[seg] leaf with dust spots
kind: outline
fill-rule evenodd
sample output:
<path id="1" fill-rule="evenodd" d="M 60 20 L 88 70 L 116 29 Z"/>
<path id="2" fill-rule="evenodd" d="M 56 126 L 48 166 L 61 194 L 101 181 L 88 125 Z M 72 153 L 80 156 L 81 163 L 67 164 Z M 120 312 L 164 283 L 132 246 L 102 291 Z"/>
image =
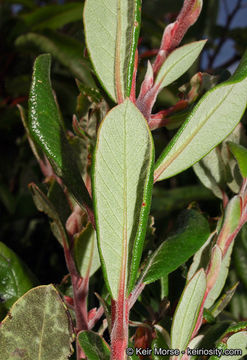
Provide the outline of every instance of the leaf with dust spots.
<path id="1" fill-rule="evenodd" d="M 0 351 L 2 359 L 15 360 L 67 360 L 71 353 L 72 332 L 71 323 L 64 305 L 57 291 L 53 285 L 47 285 L 33 288 L 15 302 L 9 313 L 3 321 L 0 328 Z"/>

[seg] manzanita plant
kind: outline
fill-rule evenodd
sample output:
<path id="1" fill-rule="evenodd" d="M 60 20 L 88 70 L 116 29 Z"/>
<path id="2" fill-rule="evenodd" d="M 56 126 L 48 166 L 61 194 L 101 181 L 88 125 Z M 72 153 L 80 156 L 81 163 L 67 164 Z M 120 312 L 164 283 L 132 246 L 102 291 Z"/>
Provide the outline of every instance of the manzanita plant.
<path id="1" fill-rule="evenodd" d="M 239 359 L 247 354 L 247 322 L 234 323 L 233 321 L 215 322 L 217 317 L 229 303 L 236 289 L 237 284 L 220 297 L 226 280 L 235 238 L 247 220 L 247 150 L 242 127 L 239 123 L 247 105 L 247 52 L 243 57 L 235 73 L 227 80 L 207 90 L 202 97 L 198 88 L 205 74 L 199 73 L 191 79 L 191 88 L 184 98 L 172 107 L 155 113 L 153 109 L 158 95 L 165 88 L 187 72 L 203 50 L 206 40 L 180 45 L 187 31 L 198 19 L 203 5 L 202 0 L 185 0 L 177 19 L 165 28 L 160 47 L 152 64 L 148 61 L 146 73 L 137 94 L 136 80 L 138 75 L 138 43 L 141 20 L 141 0 L 86 0 L 84 7 L 84 23 L 87 48 L 93 68 L 85 81 L 77 81 L 80 92 L 77 105 L 77 112 L 72 121 L 73 132 L 66 129 L 50 81 L 51 58 L 49 54 L 40 55 L 35 61 L 29 101 L 29 114 L 27 120 L 23 108 L 19 106 L 20 113 L 31 147 L 45 177 L 44 184 L 29 184 L 37 208 L 49 216 L 53 233 L 63 248 L 71 283 L 70 291 L 66 293 L 50 285 L 33 287 L 34 281 L 27 284 L 29 291 L 10 303 L 11 309 L 0 326 L 0 341 L 1 359 L 64 360 L 76 355 L 77 359 L 101 360 L 150 359 L 192 360 L 206 358 L 213 360 Z M 208 220 L 192 207 L 184 212 L 177 231 L 171 235 L 153 252 L 145 252 L 146 258 L 142 256 L 145 240 L 152 228 L 152 219 L 149 215 L 152 197 L 153 183 L 173 177 L 192 166 L 203 184 L 222 200 L 222 214 L 215 229 L 210 228 Z M 193 256 L 193 260 L 186 275 L 186 283 L 171 321 L 166 328 L 160 325 L 158 317 L 151 322 L 131 319 L 131 309 L 140 298 L 145 287 L 157 280 L 166 285 L 168 275 Z M 186 109 L 188 115 L 175 135 L 156 161 L 153 137 L 151 131 L 165 126 L 169 117 L 174 113 Z M 105 285 L 104 292 L 96 295 L 101 305 L 97 308 L 88 309 L 89 280 L 101 266 Z M 12 260 L 20 269 L 24 266 L 6 246 L 2 244 L 0 250 L 7 266 Z M 129 325 L 138 327 L 134 339 L 129 333 Z M 82 110 L 83 98 L 87 101 L 87 112 Z M 235 194 L 229 199 L 227 187 Z"/>

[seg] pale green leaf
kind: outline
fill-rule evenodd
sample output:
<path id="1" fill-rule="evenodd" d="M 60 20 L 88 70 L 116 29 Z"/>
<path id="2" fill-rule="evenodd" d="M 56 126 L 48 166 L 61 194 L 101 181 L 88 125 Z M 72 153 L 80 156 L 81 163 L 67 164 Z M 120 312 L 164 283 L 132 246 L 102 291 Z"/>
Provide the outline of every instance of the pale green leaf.
<path id="1" fill-rule="evenodd" d="M 228 341 L 227 342 L 227 349 L 239 349 L 243 352 L 242 353 L 241 355 L 233 355 L 229 356 L 223 355 L 225 356 L 220 357 L 220 360 L 229 360 L 229 357 L 231 360 L 235 360 L 242 359 L 246 354 L 247 356 L 247 331 L 243 331 L 236 333 L 229 337 Z"/>
<path id="2" fill-rule="evenodd" d="M 100 266 L 100 261 L 97 248 L 96 237 L 96 233 L 91 224 L 92 223 L 88 223 L 87 225 L 78 236 L 75 236 L 74 243 L 74 256 L 76 264 L 81 276 L 84 277 L 86 276 L 88 271 L 89 276 L 91 276 L 97 271 Z"/>
<path id="3" fill-rule="evenodd" d="M 202 41 L 193 42 L 180 47 L 173 51 L 167 58 L 160 69 L 155 80 L 155 85 L 159 87 L 160 89 L 167 86 L 176 80 L 186 72 L 193 64 L 200 54 L 207 40 L 200 40 Z"/>
<path id="4" fill-rule="evenodd" d="M 124 280 L 126 288 L 128 280 L 129 290 L 133 287 L 141 255 L 148 217 L 153 179 L 153 144 L 151 134 L 145 119 L 132 102 L 127 99 L 124 103 L 114 108 L 103 121 L 99 130 L 95 154 L 93 176 L 93 195 L 95 206 L 95 210 L 98 245 L 106 281 L 113 298 L 117 299 L 121 276 Z"/>
<path id="5" fill-rule="evenodd" d="M 71 353 L 72 332 L 71 325 L 67 310 L 61 299 L 59 294 L 53 285 L 37 287 L 29 291 L 19 299 L 15 303 L 6 317 L 3 321 L 0 328 L 0 348 L 1 358 L 7 360 L 15 360 L 19 359 L 32 360 L 67 360 Z"/>
<path id="6" fill-rule="evenodd" d="M 188 168 L 202 158 L 225 138 L 233 130 L 240 120 L 245 110 L 247 102 L 247 51 L 234 76 L 229 80 L 207 92 L 195 107 L 186 121 L 161 155 L 158 160 L 155 167 L 155 181 L 165 179 L 175 175 Z"/>
<path id="7" fill-rule="evenodd" d="M 209 294 L 205 302 L 204 307 L 208 309 L 211 307 L 219 296 L 223 288 L 228 274 L 233 244 L 232 242 L 222 262 L 220 271 L 219 275 L 215 284 L 209 293 Z"/>
<path id="8" fill-rule="evenodd" d="M 102 1 L 94 0 L 87 0 L 84 9 L 84 19 L 87 47 L 89 51 L 93 65 L 102 84 L 114 101 L 117 101 L 122 95 L 122 98 L 129 96 L 131 87 L 135 54 L 139 34 L 141 2 L 140 0 L 106 0 Z"/>
<path id="9" fill-rule="evenodd" d="M 203 269 L 200 269 L 192 278 L 186 286 L 183 292 L 178 305 L 176 309 L 175 314 L 173 320 L 171 332 L 171 349 L 178 349 L 181 351 L 185 350 L 189 342 L 195 326 L 199 312 L 200 308 L 206 289 L 206 277 L 205 273 Z M 176 357 L 177 360 L 181 359 L 182 355 L 181 353 L 180 356 Z"/>

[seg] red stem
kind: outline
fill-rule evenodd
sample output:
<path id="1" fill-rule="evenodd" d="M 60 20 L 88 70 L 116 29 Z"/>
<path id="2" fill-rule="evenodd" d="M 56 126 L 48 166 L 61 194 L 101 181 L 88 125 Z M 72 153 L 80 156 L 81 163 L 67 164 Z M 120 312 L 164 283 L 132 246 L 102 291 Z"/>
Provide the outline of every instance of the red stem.
<path id="1" fill-rule="evenodd" d="M 64 253 L 67 267 L 70 273 L 73 291 L 74 299 L 74 307 L 76 318 L 76 334 L 83 330 L 88 330 L 87 304 L 88 286 L 88 277 L 82 278 L 79 274 L 76 268 L 74 260 L 72 255 L 71 250 L 64 241 Z M 78 342 L 77 342 L 76 346 L 77 350 L 77 360 L 85 359 L 85 355 Z"/>

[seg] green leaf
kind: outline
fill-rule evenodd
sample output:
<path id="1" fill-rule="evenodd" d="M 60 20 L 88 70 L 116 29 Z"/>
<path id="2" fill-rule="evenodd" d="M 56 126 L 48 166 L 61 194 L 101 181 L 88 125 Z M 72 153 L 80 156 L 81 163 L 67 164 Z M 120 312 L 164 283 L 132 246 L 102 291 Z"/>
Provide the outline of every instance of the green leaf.
<path id="1" fill-rule="evenodd" d="M 110 350 L 108 345 L 102 337 L 98 334 L 92 331 L 83 331 L 79 333 L 78 338 L 79 343 L 88 359 L 93 360 L 110 360 Z"/>
<path id="2" fill-rule="evenodd" d="M 159 71 L 155 80 L 155 85 L 161 89 L 167 86 L 176 80 L 186 72 L 192 65 L 198 57 L 206 43 L 207 40 L 200 40 L 202 41 L 193 42 L 180 47 L 173 51 L 167 58 L 161 67 Z"/>
<path id="3" fill-rule="evenodd" d="M 153 358 L 153 360 L 169 360 L 169 355 L 163 355 L 162 355 L 162 351 L 158 350 L 160 349 L 164 350 L 168 350 L 169 348 L 167 343 L 165 339 L 163 334 L 156 328 L 155 331 L 155 338 L 152 342 Z M 158 349 L 156 350 L 156 352 L 154 348 Z M 161 329 L 159 330 L 163 330 L 165 329 Z M 160 353 L 161 351 L 161 355 Z M 164 351 L 163 353 L 164 354 Z"/>
<path id="4" fill-rule="evenodd" d="M 226 179 L 226 171 L 224 163 L 220 155 L 220 150 L 217 148 L 215 148 L 207 155 L 200 161 L 193 166 L 193 169 L 200 180 L 204 186 L 212 190 L 212 191 L 217 197 L 221 199 L 223 198 L 223 194 L 222 190 L 224 186 Z"/>
<path id="5" fill-rule="evenodd" d="M 220 357 L 216 356 L 212 356 L 211 355 L 210 360 L 225 360 L 230 358 L 235 360 L 242 359 L 245 354 L 246 356 L 247 352 L 247 322 L 243 321 L 229 327 L 222 336 L 222 339 L 217 343 L 216 348 L 221 350 L 221 354 Z M 239 350 L 238 355 L 233 355 L 233 353 L 229 353 L 229 351 L 233 350 L 234 349 Z M 223 352 L 228 351 L 228 353 L 228 354 Z"/>
<path id="6" fill-rule="evenodd" d="M 171 189 L 165 189 L 164 187 L 160 187 L 159 184 L 155 184 L 153 191 L 153 196 L 151 209 L 151 213 L 154 215 L 155 219 L 163 218 L 165 213 L 166 216 L 174 211 L 181 210 L 185 208 L 193 201 L 205 201 L 216 200 L 213 194 L 207 189 L 203 186 L 196 185 L 188 186 L 182 186 L 177 188 Z"/>
<path id="7" fill-rule="evenodd" d="M 234 128 L 240 120 L 245 110 L 247 102 L 247 51 L 237 70 L 231 79 L 217 86 L 206 93 L 192 111 L 188 118 L 163 152 L 159 158 L 155 166 L 155 173 L 154 177 L 155 181 L 165 179 L 175 175 L 188 168 L 202 158 L 224 139 Z"/>
<path id="8" fill-rule="evenodd" d="M 100 261 L 97 249 L 96 237 L 96 233 L 91 224 L 92 223 L 88 223 L 87 225 L 78 236 L 75 236 L 74 243 L 74 256 L 78 270 L 81 276 L 84 277 L 86 276 L 88 271 L 89 276 L 91 276 L 97 271 L 100 266 Z"/>
<path id="9" fill-rule="evenodd" d="M 0 242 L 0 296 L 1 300 L 0 305 L 0 314 L 1 318 L 6 315 L 6 311 L 10 309 L 14 302 L 26 292 L 30 289 L 37 284 L 37 281 L 32 273 L 16 254 L 2 242 Z"/>
<path id="10" fill-rule="evenodd" d="M 231 336 L 230 337 L 227 342 L 227 349 L 237 349 L 242 351 L 241 355 L 235 355 L 237 356 L 232 355 L 230 356 L 231 360 L 235 360 L 242 359 L 246 354 L 247 356 L 247 331 L 242 331 L 237 333 L 236 333 Z M 229 354 L 228 356 L 224 356 L 220 357 L 220 360 L 229 360 Z"/>
<path id="11" fill-rule="evenodd" d="M 83 8 L 83 4 L 79 2 L 71 2 L 66 4 L 53 5 L 49 5 L 43 6 L 38 8 L 32 12 L 21 16 L 27 25 L 29 27 L 33 30 L 39 30 L 48 28 L 51 29 L 56 29 L 60 28 L 69 23 L 81 20 L 82 16 Z"/>
<path id="12" fill-rule="evenodd" d="M 72 332 L 70 320 L 64 304 L 61 299 L 57 291 L 53 285 L 35 287 L 24 295 L 14 304 L 9 313 L 3 321 L 0 328 L 0 350 L 2 359 L 11 360 L 19 359 L 32 360 L 67 360 L 71 353 Z"/>
<path id="13" fill-rule="evenodd" d="M 126 0 L 107 0 L 103 1 L 93 0 L 87 0 L 84 9 L 84 19 L 87 47 L 89 51 L 93 65 L 100 80 L 105 89 L 114 101 L 118 102 L 121 98 L 123 99 L 130 94 L 133 73 L 135 53 L 139 34 L 140 23 L 141 1 L 137 0 L 130 1 Z"/>
<path id="14" fill-rule="evenodd" d="M 216 233 L 212 232 L 206 242 L 203 245 L 195 254 L 194 257 L 187 274 L 187 281 L 191 279 L 194 274 L 201 268 L 206 268 L 209 262 L 211 254 L 212 240 Z"/>
<path id="15" fill-rule="evenodd" d="M 76 164 L 75 154 L 67 141 L 60 115 L 52 91 L 50 80 L 50 66 L 51 60 L 49 55 L 45 54 L 38 57 L 35 62 L 29 101 L 29 127 L 30 133 L 35 142 L 40 146 L 52 164 L 58 176 L 62 177 L 65 184 L 81 207 L 91 208 L 91 200 Z"/>
<path id="16" fill-rule="evenodd" d="M 41 189 L 40 187 L 33 183 L 29 184 L 29 188 L 32 194 L 34 202 L 38 210 L 48 215 L 53 221 L 51 225 L 52 230 L 54 235 L 63 247 L 64 243 L 69 244 L 69 241 L 65 226 L 56 208 L 53 203 L 52 203 Z"/>
<path id="17" fill-rule="evenodd" d="M 83 57 L 83 51 L 81 43 L 75 39 L 60 33 L 51 30 L 44 33 L 45 34 L 29 33 L 25 34 L 18 37 L 15 44 L 20 47 L 24 47 L 30 45 L 34 45 L 39 51 L 47 53 L 51 53 L 54 58 L 58 60 L 61 64 L 68 68 L 72 75 L 88 85 L 90 87 L 95 86 L 95 84 L 91 74 L 90 73 L 90 65 L 88 60 Z"/>
<path id="18" fill-rule="evenodd" d="M 247 290 L 247 224 L 245 224 L 242 229 L 237 239 L 236 244 L 233 251 L 233 256 L 235 268 L 238 275 L 241 280 L 242 283 L 245 287 Z"/>
<path id="19" fill-rule="evenodd" d="M 157 280 L 162 277 L 167 275 L 178 268 L 179 266 L 183 264 L 198 250 L 199 250 L 208 238 L 210 233 L 208 222 L 201 214 L 193 210 L 186 210 L 180 218 L 180 228 L 177 224 L 178 231 L 163 242 L 151 257 L 145 271 L 144 283 L 150 283 Z"/>
<path id="20" fill-rule="evenodd" d="M 229 303 L 234 295 L 238 285 L 238 283 L 237 283 L 232 287 L 224 294 L 222 296 L 213 306 L 210 310 L 211 315 L 215 318 L 222 312 Z"/>
<path id="21" fill-rule="evenodd" d="M 103 270 L 108 287 L 114 299 L 117 299 L 120 282 L 120 278 L 124 279 L 125 284 L 120 283 L 131 290 L 135 281 L 142 251 L 150 206 L 153 177 L 153 165 L 154 153 L 152 137 L 145 119 L 132 102 L 127 101 L 111 110 L 102 123 L 99 131 L 95 153 L 93 176 L 93 196 L 95 207 L 96 224 L 98 243 Z"/>
<path id="22" fill-rule="evenodd" d="M 236 159 L 238 163 L 240 170 L 241 174 L 245 179 L 247 176 L 247 149 L 241 145 L 232 142 L 228 142 L 230 143 L 228 144 L 232 153 Z"/>
<path id="23" fill-rule="evenodd" d="M 220 270 L 220 272 L 215 284 L 211 290 L 210 290 L 209 294 L 206 299 L 204 306 L 207 310 L 208 309 L 213 305 L 215 301 L 219 296 L 225 284 L 226 279 L 229 271 L 229 267 L 230 263 L 232 250 L 233 246 L 233 243 L 232 243 L 223 259 Z"/>
<path id="24" fill-rule="evenodd" d="M 196 273 L 188 283 L 185 288 L 180 299 L 178 306 L 177 306 L 173 320 L 171 331 L 171 348 L 174 349 L 185 350 L 189 342 L 195 326 L 199 312 L 202 301 L 206 290 L 206 277 L 205 273 L 203 269 L 202 269 Z M 181 359 L 182 353 L 177 359 Z"/>

